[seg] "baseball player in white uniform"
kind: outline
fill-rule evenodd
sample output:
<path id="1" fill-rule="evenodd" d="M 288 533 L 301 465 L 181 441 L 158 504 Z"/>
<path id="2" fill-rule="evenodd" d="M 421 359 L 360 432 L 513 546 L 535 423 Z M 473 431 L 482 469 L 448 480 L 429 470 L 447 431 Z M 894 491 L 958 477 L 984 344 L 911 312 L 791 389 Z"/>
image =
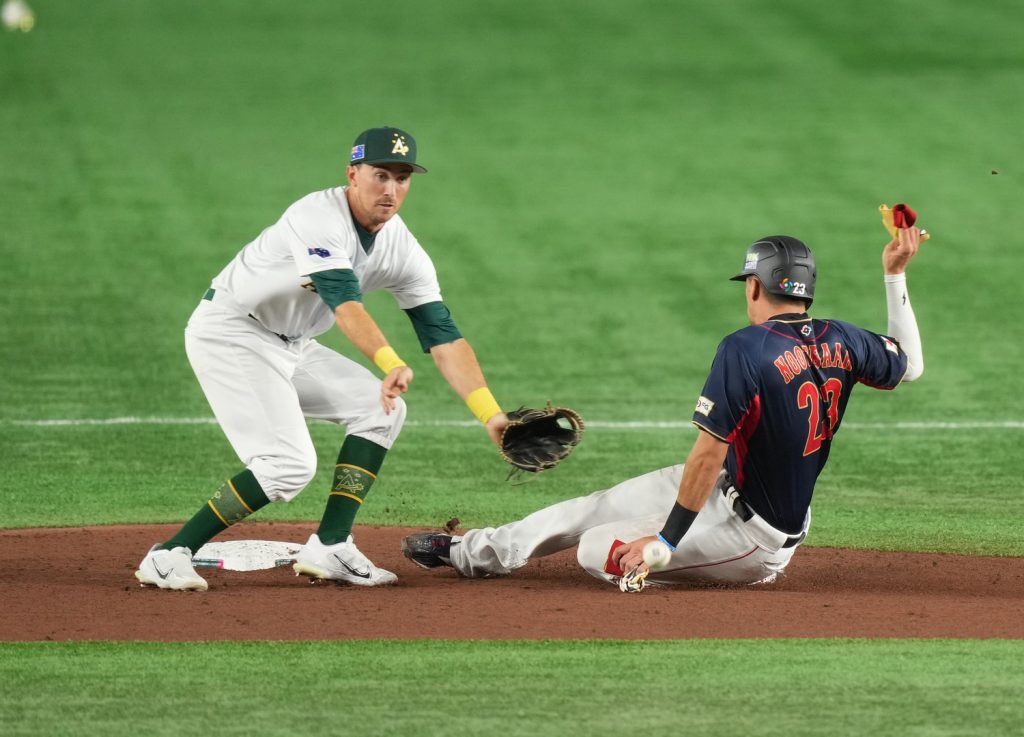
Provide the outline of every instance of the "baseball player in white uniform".
<path id="1" fill-rule="evenodd" d="M 239 252 L 214 280 L 188 322 L 185 334 L 187 356 L 218 421 L 245 468 L 226 482 L 172 538 L 151 548 L 135 573 L 139 582 L 165 589 L 208 589 L 191 564 L 192 554 L 218 533 L 273 501 L 289 501 L 302 491 L 316 473 L 317 458 L 305 418 L 325 420 L 347 427 L 323 518 L 299 554 L 294 567 L 297 574 L 367 586 L 392 583 L 396 575 L 374 565 L 357 549 L 351 534 L 352 523 L 407 415 L 402 395 L 408 390 L 414 374 L 391 346 L 361 302 L 363 293 L 386 289 L 409 316 L 424 351 L 429 352 L 441 373 L 498 444 L 507 419 L 489 390 L 473 350 L 459 332 L 443 300 L 433 263 L 398 215 L 414 173 L 427 171 L 416 162 L 416 142 L 410 134 L 391 126 L 363 131 L 353 144 L 345 185 L 309 194 L 291 205 L 280 219 Z M 359 364 L 318 343 L 315 338 L 335 325 L 382 372 L 383 380 Z"/>
<path id="2" fill-rule="evenodd" d="M 653 471 L 591 495 L 560 502 L 497 528 L 472 529 L 460 537 L 441 533 L 416 533 L 402 541 L 405 555 L 424 568 L 450 566 L 466 577 L 505 575 L 538 557 L 576 546 L 578 561 L 593 576 L 617 584 L 623 592 L 638 592 L 646 584 L 750 584 L 771 582 L 782 572 L 808 533 L 812 490 L 827 458 L 852 389 L 858 382 L 877 389 L 890 389 L 919 377 L 925 368 L 920 337 L 906 287 L 904 270 L 919 248 L 920 230 L 902 229 L 883 252 L 890 336 L 879 335 L 842 321 L 810 318 L 807 312 L 814 295 L 816 268 L 809 247 L 790 236 L 766 236 L 748 247 L 743 270 L 732 279 L 746 282 L 747 312 L 751 325 L 726 337 L 720 345 L 692 419 L 700 432 L 685 463 Z M 643 552 L 646 546 L 664 546 L 660 565 L 652 571 Z"/>

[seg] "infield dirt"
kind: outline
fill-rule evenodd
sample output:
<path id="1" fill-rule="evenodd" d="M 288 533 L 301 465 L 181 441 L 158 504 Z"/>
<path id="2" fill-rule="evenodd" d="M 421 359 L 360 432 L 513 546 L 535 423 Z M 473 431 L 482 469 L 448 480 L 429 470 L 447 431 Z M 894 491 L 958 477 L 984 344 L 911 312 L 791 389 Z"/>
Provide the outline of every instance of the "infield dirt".
<path id="1" fill-rule="evenodd" d="M 588 576 L 576 563 L 573 550 L 535 561 L 507 578 L 463 580 L 450 569 L 422 570 L 403 558 L 398 545 L 409 529 L 360 527 L 354 532 L 360 548 L 379 565 L 399 574 L 395 586 L 369 589 L 328 584 L 312 585 L 285 568 L 249 573 L 201 569 L 210 584 L 209 592 L 173 592 L 139 587 L 132 573 L 151 544 L 169 537 L 176 525 L 0 530 L 0 580 L 5 598 L 0 613 L 0 640 L 120 640 L 191 641 L 195 640 L 490 639 L 880 637 L 1024 638 L 1024 559 L 885 552 L 804 547 L 795 556 L 785 577 L 771 586 L 733 589 L 649 589 L 631 596 Z M 315 524 L 251 523 L 234 527 L 218 539 L 269 539 L 304 542 Z"/>

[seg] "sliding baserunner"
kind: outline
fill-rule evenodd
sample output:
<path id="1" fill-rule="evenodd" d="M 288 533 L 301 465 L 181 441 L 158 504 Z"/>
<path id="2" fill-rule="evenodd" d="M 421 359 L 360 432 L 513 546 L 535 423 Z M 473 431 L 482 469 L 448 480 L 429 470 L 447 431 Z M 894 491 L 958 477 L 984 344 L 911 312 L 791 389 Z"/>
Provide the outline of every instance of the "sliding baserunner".
<path id="1" fill-rule="evenodd" d="M 578 545 L 578 561 L 592 575 L 617 584 L 626 592 L 640 591 L 645 584 L 750 584 L 771 582 L 783 571 L 807 534 L 811 519 L 810 506 L 814 484 L 825 464 L 855 383 L 886 390 L 919 377 L 924 367 L 921 341 L 906 287 L 905 269 L 918 250 L 922 231 L 914 227 L 901 229 L 882 251 L 890 338 L 837 320 L 811 318 L 807 313 L 815 295 L 816 267 L 810 248 L 789 235 L 762 237 L 747 248 L 743 270 L 731 279 L 745 282 L 746 307 L 750 325 L 726 337 L 720 345 L 691 420 L 700 431 L 685 463 L 657 470 L 593 494 L 559 503 L 497 528 L 474 529 L 459 537 L 436 533 L 420 533 L 407 537 L 402 546 L 408 558 L 424 567 L 451 566 L 466 577 L 504 575 L 526 564 L 527 560 Z M 641 556 L 645 545 L 656 541 L 670 549 L 668 561 L 652 572 Z"/>

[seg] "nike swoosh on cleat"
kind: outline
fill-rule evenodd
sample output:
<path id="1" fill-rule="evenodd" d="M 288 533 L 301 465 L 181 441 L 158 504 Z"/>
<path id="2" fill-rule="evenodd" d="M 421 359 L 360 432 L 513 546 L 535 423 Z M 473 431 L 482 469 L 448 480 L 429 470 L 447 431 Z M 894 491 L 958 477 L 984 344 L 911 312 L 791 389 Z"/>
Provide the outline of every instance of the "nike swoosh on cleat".
<path id="1" fill-rule="evenodd" d="M 361 571 L 352 567 L 343 560 L 336 554 L 332 556 L 350 573 L 355 576 L 366 579 L 370 579 L 371 575 L 370 570 Z"/>
<path id="2" fill-rule="evenodd" d="M 170 569 L 166 572 L 162 571 L 159 567 L 154 560 L 152 563 L 153 567 L 157 574 L 162 580 L 166 580 L 172 571 Z"/>

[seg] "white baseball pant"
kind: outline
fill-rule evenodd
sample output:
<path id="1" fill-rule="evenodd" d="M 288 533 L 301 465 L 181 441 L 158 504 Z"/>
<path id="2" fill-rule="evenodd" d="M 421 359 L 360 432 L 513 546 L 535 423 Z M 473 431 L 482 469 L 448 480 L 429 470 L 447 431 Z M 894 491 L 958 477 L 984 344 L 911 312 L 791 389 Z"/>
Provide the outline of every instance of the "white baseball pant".
<path id="1" fill-rule="evenodd" d="M 533 559 L 578 545 L 577 560 L 591 575 L 617 584 L 619 574 L 609 571 L 610 555 L 616 541 L 627 542 L 660 532 L 676 498 L 684 466 L 680 464 L 635 477 L 606 490 L 554 504 L 501 527 L 469 530 L 451 549 L 451 563 L 463 576 L 476 577 L 507 574 Z M 716 488 L 665 567 L 647 577 L 648 582 L 666 584 L 750 584 L 770 580 L 785 569 L 798 545 L 783 547 L 789 536 L 772 528 L 756 515 L 745 523 L 732 509 L 732 500 Z M 805 534 L 810 522 L 809 509 L 804 526 Z"/>
<path id="2" fill-rule="evenodd" d="M 314 478 L 318 458 L 304 418 L 314 418 L 348 426 L 346 431 L 389 449 L 400 432 L 407 411 L 400 397 L 391 413 L 386 415 L 379 402 L 381 381 L 364 367 L 308 338 L 289 343 L 247 316 L 204 299 L 195 310 L 185 331 L 186 353 L 215 416 L 240 460 L 250 469 L 271 501 L 290 501 Z"/>

